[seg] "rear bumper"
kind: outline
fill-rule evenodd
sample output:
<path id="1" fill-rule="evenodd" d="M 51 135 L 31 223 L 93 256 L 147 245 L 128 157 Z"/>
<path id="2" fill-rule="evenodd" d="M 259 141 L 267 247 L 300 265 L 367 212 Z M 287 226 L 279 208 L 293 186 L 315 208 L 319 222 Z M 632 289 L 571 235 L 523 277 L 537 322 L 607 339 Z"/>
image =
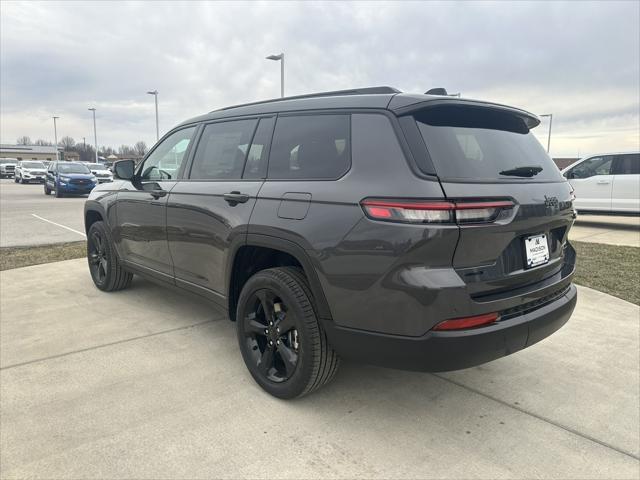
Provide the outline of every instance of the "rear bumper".
<path id="1" fill-rule="evenodd" d="M 327 335 L 332 346 L 341 356 L 385 367 L 421 371 L 444 371 L 462 369 L 485 363 L 521 350 L 545 338 L 563 326 L 569 319 L 575 307 L 577 296 L 576 287 L 571 283 L 563 294 L 550 302 L 529 312 L 514 316 L 507 315 L 506 319 L 489 326 L 466 330 L 445 332 L 441 331 L 430 331 L 419 337 L 398 336 L 341 327 L 330 321 L 323 322 Z"/>

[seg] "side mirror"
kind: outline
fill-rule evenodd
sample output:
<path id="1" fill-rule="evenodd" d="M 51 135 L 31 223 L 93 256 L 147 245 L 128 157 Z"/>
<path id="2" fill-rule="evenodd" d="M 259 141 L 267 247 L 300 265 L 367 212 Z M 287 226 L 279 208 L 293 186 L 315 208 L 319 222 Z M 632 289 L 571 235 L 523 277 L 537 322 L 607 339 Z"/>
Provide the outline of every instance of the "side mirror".
<path id="1" fill-rule="evenodd" d="M 114 177 L 117 179 L 128 180 L 132 180 L 134 176 L 135 170 L 135 162 L 132 160 L 121 160 L 114 163 L 112 168 L 113 168 Z"/>

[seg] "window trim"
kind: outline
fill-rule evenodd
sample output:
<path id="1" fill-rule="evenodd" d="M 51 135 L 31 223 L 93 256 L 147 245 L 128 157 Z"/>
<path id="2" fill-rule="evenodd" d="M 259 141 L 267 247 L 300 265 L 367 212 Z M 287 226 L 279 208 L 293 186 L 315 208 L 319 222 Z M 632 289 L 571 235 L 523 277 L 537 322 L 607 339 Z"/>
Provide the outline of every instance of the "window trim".
<path id="1" fill-rule="evenodd" d="M 352 154 L 352 116 L 355 112 L 349 108 L 342 110 L 318 110 L 314 111 L 310 110 L 286 112 L 278 114 L 273 128 L 267 164 L 266 181 L 289 182 L 319 182 L 336 181 L 345 177 L 351 170 L 353 165 Z M 278 121 L 280 117 L 318 116 L 319 115 L 337 115 L 348 116 L 348 127 L 347 131 L 348 137 L 347 139 L 349 151 L 347 168 L 339 177 L 309 178 L 273 178 L 269 177 L 269 168 L 271 160 L 271 155 Z"/>

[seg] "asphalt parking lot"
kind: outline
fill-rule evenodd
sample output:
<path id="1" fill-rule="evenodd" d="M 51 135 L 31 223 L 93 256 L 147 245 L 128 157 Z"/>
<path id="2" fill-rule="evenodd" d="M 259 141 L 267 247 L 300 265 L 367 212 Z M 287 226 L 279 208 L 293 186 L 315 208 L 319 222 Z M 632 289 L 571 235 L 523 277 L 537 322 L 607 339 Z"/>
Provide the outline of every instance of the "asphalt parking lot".
<path id="1" fill-rule="evenodd" d="M 47 197 L 44 193 L 42 184 L 17 184 L 11 179 L 1 179 L 0 184 L 0 247 L 38 245 L 76 241 L 84 239 L 83 211 L 85 197 L 72 197 L 59 199 L 52 195 Z"/>
<path id="2" fill-rule="evenodd" d="M 639 307 L 593 290 L 579 288 L 579 304 L 570 322 L 555 335 L 522 352 L 476 368 L 445 374 L 408 373 L 345 362 L 335 381 L 311 396 L 288 402 L 269 397 L 252 382 L 237 350 L 233 325 L 214 307 L 186 294 L 176 293 L 135 277 L 131 290 L 105 295 L 93 287 L 83 259 L 1 272 L 0 399 L 0 468 L 3 478 L 586 478 L 636 478 L 640 475 L 639 364 Z"/>

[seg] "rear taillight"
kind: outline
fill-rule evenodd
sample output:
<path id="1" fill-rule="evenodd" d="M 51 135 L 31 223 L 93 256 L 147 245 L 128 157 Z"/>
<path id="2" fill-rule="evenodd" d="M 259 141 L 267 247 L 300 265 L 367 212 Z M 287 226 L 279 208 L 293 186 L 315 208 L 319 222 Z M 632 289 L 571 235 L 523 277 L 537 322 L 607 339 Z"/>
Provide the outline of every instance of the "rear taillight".
<path id="1" fill-rule="evenodd" d="M 363 210 L 368 217 L 376 220 L 412 223 L 485 223 L 493 221 L 505 210 L 512 209 L 515 205 L 512 201 L 506 200 L 466 201 L 419 201 L 376 199 L 366 199 L 361 202 Z"/>
<path id="2" fill-rule="evenodd" d="M 489 313 L 475 316 L 446 320 L 437 324 L 433 329 L 437 331 L 446 331 L 467 329 L 490 325 L 496 321 L 499 317 L 498 313 Z"/>

